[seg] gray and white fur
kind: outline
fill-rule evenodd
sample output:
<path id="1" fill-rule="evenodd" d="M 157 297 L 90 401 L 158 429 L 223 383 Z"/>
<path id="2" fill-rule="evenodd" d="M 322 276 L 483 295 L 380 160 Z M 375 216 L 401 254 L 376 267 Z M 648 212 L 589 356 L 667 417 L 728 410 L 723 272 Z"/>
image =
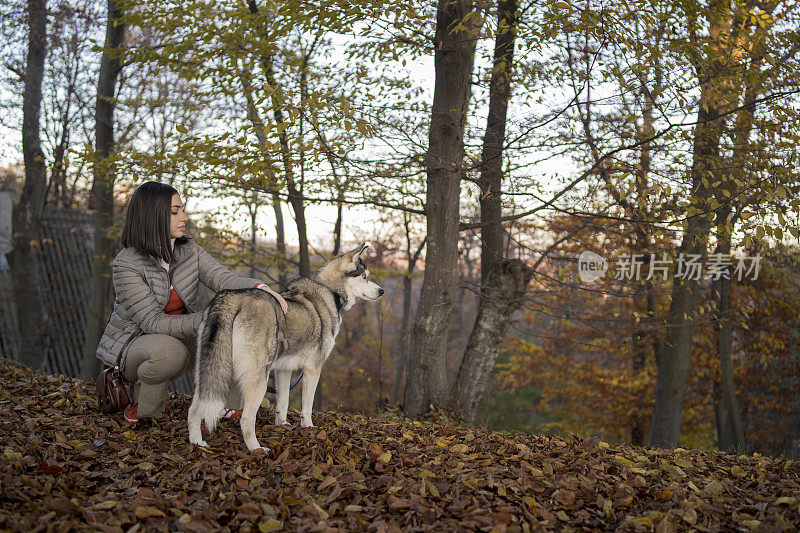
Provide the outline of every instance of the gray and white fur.
<path id="1" fill-rule="evenodd" d="M 284 315 L 277 301 L 268 293 L 259 289 L 226 290 L 217 294 L 206 309 L 198 334 L 194 397 L 188 413 L 189 442 L 205 447 L 209 445 L 202 439 L 201 424 L 203 420 L 210 432 L 215 429 L 231 386 L 235 382 L 242 394 L 243 410 L 240 422 L 245 443 L 250 451 L 261 448 L 255 433 L 256 414 L 266 392 L 269 372 L 274 371 L 277 394 L 275 413 L 275 425 L 286 424 L 289 399 L 289 384 L 293 370 L 303 369 L 301 423 L 305 427 L 312 427 L 312 408 L 314 395 L 322 367 L 332 350 L 341 322 L 341 313 L 351 308 L 358 298 L 375 301 L 384 293 L 383 289 L 369 279 L 369 272 L 361 257 L 369 244 L 365 243 L 353 250 L 331 259 L 309 278 L 293 280 L 282 295 L 288 304 L 288 313 Z"/>

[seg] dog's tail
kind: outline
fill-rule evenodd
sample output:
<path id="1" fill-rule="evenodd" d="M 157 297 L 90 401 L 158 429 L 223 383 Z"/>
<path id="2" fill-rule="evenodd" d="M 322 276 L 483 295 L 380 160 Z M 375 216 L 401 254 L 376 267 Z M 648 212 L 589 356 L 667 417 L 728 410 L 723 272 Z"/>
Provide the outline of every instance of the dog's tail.
<path id="1" fill-rule="evenodd" d="M 223 301 L 216 305 L 209 305 L 205 313 L 198 339 L 198 350 L 195 371 L 195 394 L 193 402 L 196 417 L 204 421 L 209 431 L 214 431 L 230 389 L 233 370 L 232 351 L 233 326 L 238 310 L 230 309 Z M 223 317 L 232 313 L 232 318 Z"/>

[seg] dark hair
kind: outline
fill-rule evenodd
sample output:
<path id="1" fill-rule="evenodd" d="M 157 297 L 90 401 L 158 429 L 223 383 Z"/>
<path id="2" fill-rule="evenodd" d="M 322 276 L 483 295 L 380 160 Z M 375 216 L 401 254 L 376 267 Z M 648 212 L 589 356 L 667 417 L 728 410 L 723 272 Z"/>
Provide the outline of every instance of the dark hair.
<path id="1" fill-rule="evenodd" d="M 171 245 L 170 229 L 172 197 L 179 192 L 170 185 L 152 181 L 141 184 L 134 192 L 128 206 L 121 241 L 122 247 L 132 247 L 141 253 L 171 263 L 174 257 Z M 176 240 L 176 244 L 181 244 L 187 241 L 186 236 Z"/>

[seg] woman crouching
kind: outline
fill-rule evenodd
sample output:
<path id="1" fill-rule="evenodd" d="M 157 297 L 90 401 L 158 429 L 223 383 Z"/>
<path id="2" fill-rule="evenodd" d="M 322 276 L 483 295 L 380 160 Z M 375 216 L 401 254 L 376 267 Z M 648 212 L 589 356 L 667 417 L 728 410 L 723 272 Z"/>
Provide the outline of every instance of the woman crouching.
<path id="1" fill-rule="evenodd" d="M 215 260 L 184 232 L 187 218 L 179 192 L 169 185 L 150 181 L 139 186 L 131 197 L 122 234 L 122 249 L 113 261 L 112 273 L 115 296 L 114 309 L 99 343 L 97 355 L 107 366 L 118 364 L 126 382 L 133 384 L 133 401 L 124 411 L 124 419 L 133 423 L 141 419 L 157 419 L 163 415 L 170 381 L 182 375 L 193 367 L 196 333 L 202 318 L 202 311 L 196 307 L 200 282 L 215 292 L 226 289 L 259 288 L 271 293 L 279 302 L 285 314 L 287 306 L 283 298 L 260 280 L 236 276 Z M 238 390 L 232 390 L 222 417 L 234 417 L 241 413 L 241 399 Z"/>

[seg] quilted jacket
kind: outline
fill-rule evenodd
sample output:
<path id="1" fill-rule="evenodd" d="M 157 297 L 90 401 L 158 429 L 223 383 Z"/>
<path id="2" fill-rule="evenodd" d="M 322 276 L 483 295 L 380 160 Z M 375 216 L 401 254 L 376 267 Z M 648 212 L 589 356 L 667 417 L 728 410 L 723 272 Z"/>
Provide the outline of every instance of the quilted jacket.
<path id="1" fill-rule="evenodd" d="M 180 338 L 194 338 L 202 318 L 202 313 L 197 304 L 198 287 L 200 282 L 215 292 L 226 289 L 251 288 L 261 281 L 256 279 L 237 277 L 210 256 L 191 237 L 186 243 L 175 242 L 174 257 L 168 272 L 157 259 L 143 254 L 130 247 L 122 249 L 114 259 L 112 268 L 115 297 L 114 308 L 98 346 L 97 355 L 105 364 L 114 365 L 121 351 L 126 352 L 131 340 L 141 334 L 161 333 Z M 171 274 L 171 284 L 186 305 L 186 315 L 168 315 L 163 312 L 169 298 Z"/>

